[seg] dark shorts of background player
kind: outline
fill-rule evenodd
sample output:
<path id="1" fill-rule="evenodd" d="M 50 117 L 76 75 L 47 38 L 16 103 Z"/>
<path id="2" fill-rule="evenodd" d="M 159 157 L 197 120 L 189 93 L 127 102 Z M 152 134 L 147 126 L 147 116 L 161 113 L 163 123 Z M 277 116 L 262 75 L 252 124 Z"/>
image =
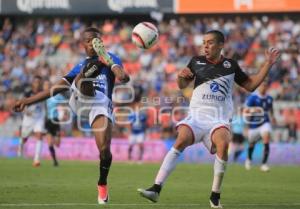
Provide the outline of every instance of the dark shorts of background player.
<path id="1" fill-rule="evenodd" d="M 59 121 L 56 117 L 55 119 L 47 119 L 45 123 L 45 127 L 47 131 L 50 135 L 55 136 L 53 137 L 59 136 L 60 128 Z"/>
<path id="2" fill-rule="evenodd" d="M 234 133 L 233 136 L 233 143 L 240 144 L 241 144 L 245 141 L 245 137 L 241 134 Z"/>

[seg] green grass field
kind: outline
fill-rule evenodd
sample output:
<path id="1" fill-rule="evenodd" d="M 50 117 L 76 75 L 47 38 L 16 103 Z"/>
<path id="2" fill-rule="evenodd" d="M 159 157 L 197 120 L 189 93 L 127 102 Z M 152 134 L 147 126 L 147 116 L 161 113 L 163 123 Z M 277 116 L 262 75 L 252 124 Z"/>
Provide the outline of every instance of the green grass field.
<path id="1" fill-rule="evenodd" d="M 110 205 L 100 206 L 96 204 L 96 184 L 98 176 L 98 167 L 96 162 L 63 161 L 58 168 L 52 167 L 51 161 L 43 161 L 41 168 L 33 168 L 31 165 L 31 160 L 17 159 L 6 159 L 0 158 L 0 209 L 27 208 L 33 209 L 42 208 L 53 208 L 74 209 L 85 208 L 146 209 L 155 208 L 166 209 L 170 208 L 183 209 L 194 208 L 200 209 L 209 208 L 208 199 L 210 192 L 212 177 L 212 165 L 180 164 L 167 182 L 163 191 L 162 191 L 159 203 L 153 204 L 140 197 L 136 191 L 137 188 L 150 186 L 159 167 L 159 164 L 146 164 L 142 165 L 114 163 L 111 169 L 109 180 L 110 190 Z M 226 174 L 222 197 L 222 202 L 225 209 L 251 209 L 276 208 L 280 209 L 291 208 L 300 208 L 300 167 L 285 166 L 279 167 L 272 167 L 271 173 L 263 173 L 259 171 L 258 167 L 254 167 L 251 171 L 245 171 L 243 167 L 239 165 L 229 165 Z"/>

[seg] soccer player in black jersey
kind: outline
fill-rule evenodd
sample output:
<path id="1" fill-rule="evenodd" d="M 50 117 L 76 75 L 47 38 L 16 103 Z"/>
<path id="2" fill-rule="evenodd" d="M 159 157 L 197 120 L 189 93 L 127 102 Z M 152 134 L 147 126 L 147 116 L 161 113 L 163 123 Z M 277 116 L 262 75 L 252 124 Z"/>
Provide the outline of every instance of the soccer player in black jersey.
<path id="1" fill-rule="evenodd" d="M 228 158 L 228 148 L 231 138 L 230 123 L 233 111 L 232 96 L 232 89 L 235 82 L 240 86 L 249 91 L 254 91 L 264 79 L 271 67 L 278 59 L 280 55 L 279 51 L 275 47 L 265 51 L 265 57 L 266 60 L 257 74 L 249 76 L 243 72 L 236 61 L 223 57 L 221 53 L 225 43 L 224 35 L 219 31 L 214 30 L 205 33 L 203 42 L 204 48 L 204 56 L 196 56 L 192 58 L 187 66 L 178 73 L 177 83 L 180 89 L 184 89 L 192 82 L 194 82 L 194 88 L 189 107 L 190 111 L 188 116 L 177 124 L 178 135 L 175 143 L 166 155 L 157 175 L 153 185 L 147 189 L 138 189 L 139 193 L 144 197 L 153 202 L 158 202 L 160 192 L 167 178 L 176 167 L 178 157 L 183 152 L 185 148 L 196 143 L 202 142 L 211 153 L 216 155 L 214 166 L 214 174 L 211 193 L 209 201 L 212 208 L 222 208 L 220 201 L 221 187 Z"/>

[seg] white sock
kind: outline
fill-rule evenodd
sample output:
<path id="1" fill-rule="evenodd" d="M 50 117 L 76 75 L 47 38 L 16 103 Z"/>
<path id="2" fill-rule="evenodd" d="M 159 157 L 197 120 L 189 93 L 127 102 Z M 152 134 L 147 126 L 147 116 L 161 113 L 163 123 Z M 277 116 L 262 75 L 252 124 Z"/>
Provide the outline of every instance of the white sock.
<path id="1" fill-rule="evenodd" d="M 222 160 L 216 155 L 214 166 L 214 175 L 212 187 L 212 191 L 215 192 L 219 193 L 221 192 L 221 188 L 222 182 L 226 167 L 227 163 L 227 161 Z"/>
<path id="2" fill-rule="evenodd" d="M 159 170 L 155 180 L 155 184 L 163 185 L 166 180 L 171 173 L 175 168 L 177 164 L 177 160 L 180 155 L 181 152 L 176 149 L 173 146 L 169 151 L 165 157 L 163 162 Z"/>
<path id="3" fill-rule="evenodd" d="M 40 162 L 40 157 L 42 149 L 42 140 L 37 140 L 35 150 L 34 162 Z"/>

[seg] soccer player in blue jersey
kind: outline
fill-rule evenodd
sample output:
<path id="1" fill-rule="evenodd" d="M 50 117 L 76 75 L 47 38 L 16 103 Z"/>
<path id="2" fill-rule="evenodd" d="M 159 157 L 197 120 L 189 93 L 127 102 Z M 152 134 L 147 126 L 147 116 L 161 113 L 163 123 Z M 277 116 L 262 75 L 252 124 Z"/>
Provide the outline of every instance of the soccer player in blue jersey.
<path id="1" fill-rule="evenodd" d="M 249 126 L 248 135 L 249 146 L 248 151 L 248 157 L 245 162 L 245 168 L 250 171 L 251 167 L 252 155 L 253 154 L 255 143 L 260 139 L 262 139 L 264 146 L 264 151 L 261 168 L 262 171 L 266 172 L 270 169 L 267 163 L 270 151 L 270 145 L 269 145 L 272 128 L 271 127 L 271 123 L 275 123 L 275 119 L 273 116 L 273 98 L 267 94 L 268 85 L 268 81 L 264 81 L 259 87 L 257 91 L 249 95 L 246 101 L 246 107 L 244 112 L 248 115 L 250 114 L 248 121 Z"/>
<path id="2" fill-rule="evenodd" d="M 139 108 L 140 106 L 140 102 L 136 101 L 138 102 L 134 102 L 133 106 L 134 110 L 128 117 L 130 124 L 130 130 L 131 132 L 129 136 L 129 140 L 128 157 L 129 160 L 132 160 L 132 152 L 134 145 L 138 145 L 139 151 L 139 155 L 138 162 L 142 164 L 144 149 L 145 134 L 147 126 L 146 121 L 147 123 L 147 117 L 146 113 Z"/>
<path id="3" fill-rule="evenodd" d="M 119 80 L 120 82 L 125 83 L 129 81 L 129 76 L 124 72 L 120 58 L 114 54 L 106 52 L 100 37 L 100 33 L 98 29 L 91 27 L 85 29 L 82 35 L 82 43 L 85 49 L 87 56 L 84 60 L 79 63 L 66 75 L 56 83 L 54 85 L 50 90 L 45 90 L 31 97 L 22 99 L 16 102 L 13 108 L 16 111 L 22 111 L 27 106 L 46 99 L 59 93 L 68 90 L 71 85 L 72 92 L 69 104 L 72 110 L 80 117 L 88 117 L 96 142 L 100 155 L 100 164 L 99 168 L 100 172 L 98 183 L 98 204 L 107 204 L 109 197 L 108 193 L 107 178 L 112 160 L 112 156 L 110 148 L 113 119 L 112 92 L 114 87 L 115 79 Z"/>

